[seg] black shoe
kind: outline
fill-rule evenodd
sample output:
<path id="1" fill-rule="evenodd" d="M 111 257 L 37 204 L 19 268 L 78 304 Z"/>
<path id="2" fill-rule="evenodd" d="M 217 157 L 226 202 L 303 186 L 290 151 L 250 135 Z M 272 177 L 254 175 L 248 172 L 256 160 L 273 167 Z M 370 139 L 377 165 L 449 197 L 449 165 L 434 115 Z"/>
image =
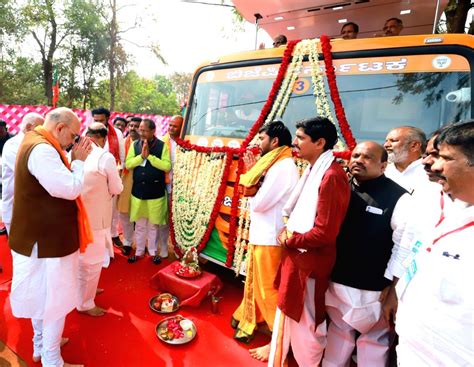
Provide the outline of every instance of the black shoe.
<path id="1" fill-rule="evenodd" d="M 112 241 L 114 246 L 119 248 L 123 247 L 123 244 L 120 238 L 120 237 L 116 236 L 118 237 L 112 237 Z"/>
<path id="2" fill-rule="evenodd" d="M 135 256 L 130 256 L 127 261 L 129 262 L 127 263 L 135 263 L 137 261 L 137 257 Z"/>
<path id="3" fill-rule="evenodd" d="M 132 247 L 130 246 L 126 246 L 124 245 L 121 249 L 122 254 L 126 256 L 127 256 L 131 253 L 132 249 Z"/>
<path id="4" fill-rule="evenodd" d="M 4 228 L 0 229 L 0 235 L 6 235 L 7 234 L 7 230 L 6 227 L 2 227 Z"/>
<path id="5" fill-rule="evenodd" d="M 161 259 L 159 255 L 155 255 L 154 257 L 153 255 L 152 262 L 156 265 L 157 265 L 161 263 Z"/>

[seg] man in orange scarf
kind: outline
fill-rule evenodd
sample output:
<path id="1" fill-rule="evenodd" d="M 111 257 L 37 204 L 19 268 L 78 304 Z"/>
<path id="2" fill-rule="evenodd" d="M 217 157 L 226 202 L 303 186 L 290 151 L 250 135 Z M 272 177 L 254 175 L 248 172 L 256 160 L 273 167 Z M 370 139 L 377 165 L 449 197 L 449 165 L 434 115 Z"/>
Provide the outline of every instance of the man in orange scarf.
<path id="1" fill-rule="evenodd" d="M 61 340 L 66 315 L 78 305 L 78 268 L 79 250 L 83 251 L 92 240 L 88 219 L 80 197 L 83 185 L 83 170 L 84 162 L 92 148 L 88 137 L 79 138 L 81 124 L 78 118 L 69 108 L 59 108 L 49 112 L 46 116 L 44 126 L 39 126 L 33 131 L 27 132 L 19 148 L 15 171 L 14 203 L 9 242 L 12 251 L 13 263 L 13 277 L 10 298 L 13 316 L 20 318 L 28 318 L 32 320 L 34 334 L 33 341 L 33 360 L 37 361 L 41 359 L 43 366 L 65 366 L 60 353 Z M 72 148 L 70 165 L 63 151 Z"/>

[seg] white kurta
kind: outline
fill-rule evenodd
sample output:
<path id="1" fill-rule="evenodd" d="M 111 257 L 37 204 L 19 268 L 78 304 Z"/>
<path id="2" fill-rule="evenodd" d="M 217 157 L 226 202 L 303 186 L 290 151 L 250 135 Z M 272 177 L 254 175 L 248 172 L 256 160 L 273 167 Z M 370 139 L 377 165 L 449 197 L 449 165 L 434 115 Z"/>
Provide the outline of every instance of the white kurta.
<path id="1" fill-rule="evenodd" d="M 282 214 L 282 210 L 298 181 L 299 177 L 296 167 L 292 158 L 286 158 L 274 164 L 268 171 L 256 195 L 250 198 L 250 218 L 249 243 L 256 245 L 273 245 L 277 246 L 277 236 L 284 224 Z"/>
<path id="2" fill-rule="evenodd" d="M 67 256 L 56 258 L 37 258 L 37 244 L 35 244 L 30 257 L 18 254 L 12 251 L 13 263 L 13 275 L 10 299 L 12 308 L 12 312 L 15 317 L 42 319 L 46 322 L 64 317 L 75 308 L 78 302 L 78 251 Z M 81 192 L 83 183 L 83 162 L 76 160 L 72 162 L 72 172 L 68 170 L 62 162 L 58 153 L 53 147 L 47 144 L 39 144 L 32 149 L 28 161 L 28 169 L 51 196 L 68 200 L 75 200 Z"/>
<path id="3" fill-rule="evenodd" d="M 453 215 L 458 209 L 462 210 L 464 202 L 454 201 L 446 194 L 443 195 L 441 185 L 429 181 L 424 187 L 412 196 L 411 208 L 404 214 L 406 224 L 401 237 L 397 242 L 394 238 L 394 246 L 392 250 L 392 254 L 385 273 L 385 277 L 391 280 L 395 277 L 400 278 L 405 270 L 403 263 L 414 247 L 417 241 L 424 243 L 429 239 L 432 234 L 432 230 L 439 221 L 442 214 L 446 216 Z"/>
<path id="4" fill-rule="evenodd" d="M 410 193 L 415 192 L 422 189 L 423 185 L 430 182 L 422 164 L 422 160 L 421 158 L 411 163 L 402 173 L 397 169 L 393 163 L 388 164 L 385 172 L 385 176 L 391 179 L 404 188 Z"/>
<path id="5" fill-rule="evenodd" d="M 2 214 L 2 221 L 9 225 L 11 221 L 13 205 L 14 181 L 14 172 L 16 160 L 16 156 L 20 145 L 24 137 L 24 132 L 19 132 L 18 134 L 7 141 L 4 146 L 2 156 L 2 208 L 1 206 Z"/>
<path id="6" fill-rule="evenodd" d="M 474 293 L 471 288 L 474 275 L 474 205 L 461 210 L 456 210 L 456 214 L 449 216 L 433 231 L 432 240 L 421 246 L 420 251 L 397 284 L 396 290 L 399 300 L 396 325 L 396 330 L 399 336 L 399 345 L 397 349 L 399 366 L 465 366 L 472 365 L 474 358 Z M 455 231 L 470 223 L 472 225 L 461 230 Z M 445 235 L 433 245 L 433 240 Z M 431 247 L 431 252 L 426 251 L 426 247 Z"/>
<path id="7" fill-rule="evenodd" d="M 86 160 L 84 166 L 84 174 L 85 180 L 83 190 L 83 201 L 89 214 L 89 218 L 92 222 L 91 227 L 93 231 L 94 242 L 88 246 L 84 254 L 80 254 L 84 261 L 90 264 L 96 264 L 102 262 L 104 258 L 104 251 L 106 251 L 110 257 L 113 257 L 113 249 L 110 238 L 110 233 L 112 210 L 112 202 L 113 196 L 120 194 L 123 189 L 122 181 L 118 173 L 113 155 L 107 151 L 93 144 L 93 150 Z"/>

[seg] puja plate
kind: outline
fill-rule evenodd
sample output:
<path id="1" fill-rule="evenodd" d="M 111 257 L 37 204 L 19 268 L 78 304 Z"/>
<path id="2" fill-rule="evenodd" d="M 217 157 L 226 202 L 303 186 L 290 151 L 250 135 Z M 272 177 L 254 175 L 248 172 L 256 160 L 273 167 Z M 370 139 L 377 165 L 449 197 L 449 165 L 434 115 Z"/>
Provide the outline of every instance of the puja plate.
<path id="1" fill-rule="evenodd" d="M 166 314 L 174 312 L 178 310 L 179 308 L 179 299 L 175 296 L 169 293 L 160 293 L 150 299 L 149 304 L 150 308 L 154 311 L 161 314 Z M 168 298 L 174 299 L 173 300 L 174 306 L 172 310 L 160 310 L 162 309 L 155 306 L 155 302 L 161 298 L 161 299 Z"/>
<path id="2" fill-rule="evenodd" d="M 159 322 L 156 327 L 156 334 L 159 339 L 164 342 L 168 344 L 176 345 L 185 344 L 193 340 L 197 333 L 197 329 L 195 325 L 191 320 L 184 317 L 180 315 L 175 315 L 177 316 L 168 317 Z M 163 335 L 168 332 L 168 323 L 174 320 L 176 324 L 180 325 L 181 330 L 184 334 L 182 337 L 169 339 Z M 186 324 L 187 330 L 182 330 L 181 324 Z"/>

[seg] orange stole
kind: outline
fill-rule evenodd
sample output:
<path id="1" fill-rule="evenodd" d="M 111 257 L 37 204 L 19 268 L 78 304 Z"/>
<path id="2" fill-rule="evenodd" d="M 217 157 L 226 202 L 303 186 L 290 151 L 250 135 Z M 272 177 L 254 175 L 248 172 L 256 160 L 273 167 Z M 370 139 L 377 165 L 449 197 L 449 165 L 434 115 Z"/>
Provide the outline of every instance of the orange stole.
<path id="1" fill-rule="evenodd" d="M 93 242 L 93 237 L 89 222 L 88 216 L 80 195 L 75 199 L 76 204 L 78 208 L 78 224 L 79 234 L 80 252 L 84 253 L 88 245 Z M 58 152 L 64 165 L 71 171 L 71 166 L 59 143 L 55 137 L 47 130 L 42 126 L 36 126 L 35 131 L 42 135 Z"/>

